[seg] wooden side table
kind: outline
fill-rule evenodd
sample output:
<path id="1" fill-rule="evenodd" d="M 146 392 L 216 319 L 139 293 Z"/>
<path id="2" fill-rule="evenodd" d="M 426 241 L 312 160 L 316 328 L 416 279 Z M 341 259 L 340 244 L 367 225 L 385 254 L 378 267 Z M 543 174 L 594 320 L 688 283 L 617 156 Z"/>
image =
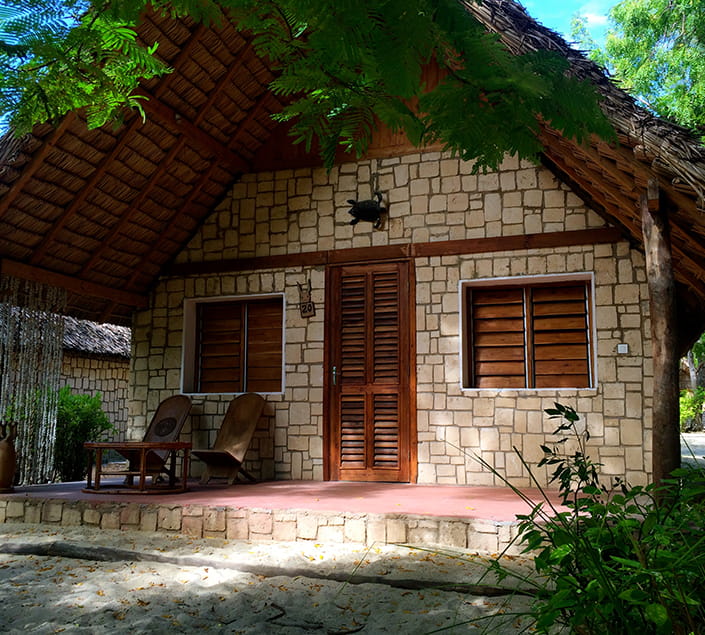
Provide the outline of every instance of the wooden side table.
<path id="1" fill-rule="evenodd" d="M 190 442 L 85 442 L 84 447 L 90 454 L 86 488 L 82 491 L 92 493 L 138 493 L 145 494 L 183 492 L 187 490 L 191 444 Z M 128 458 L 128 468 L 124 470 L 105 472 L 102 465 L 102 458 L 104 450 L 115 450 Z M 101 476 L 108 473 L 115 476 L 125 476 L 125 482 L 118 487 L 101 489 Z M 162 471 L 167 471 L 169 481 L 167 485 L 156 484 L 156 476 Z M 177 455 L 180 451 L 182 455 L 180 484 L 176 481 Z M 154 467 L 154 459 L 159 456 L 162 470 Z M 148 486 L 147 479 L 151 474 L 152 482 Z M 158 454 L 166 455 L 163 462 Z M 134 484 L 135 476 L 139 481 Z"/>

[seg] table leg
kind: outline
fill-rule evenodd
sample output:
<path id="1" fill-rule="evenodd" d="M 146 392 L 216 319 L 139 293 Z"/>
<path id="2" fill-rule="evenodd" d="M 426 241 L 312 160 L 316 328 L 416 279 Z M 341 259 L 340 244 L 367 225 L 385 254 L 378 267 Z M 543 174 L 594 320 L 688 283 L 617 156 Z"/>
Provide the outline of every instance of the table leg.
<path id="1" fill-rule="evenodd" d="M 92 474 L 94 467 L 94 463 L 95 455 L 93 450 L 87 450 L 87 480 L 86 489 L 91 489 L 92 483 Z"/>
<path id="2" fill-rule="evenodd" d="M 146 458 L 147 452 L 143 447 L 140 451 L 140 474 L 139 487 L 140 491 L 144 491 L 146 488 Z"/>
<path id="3" fill-rule="evenodd" d="M 184 448 L 183 452 L 182 473 L 182 491 L 187 491 L 187 481 L 189 472 L 190 452 L 190 448 Z"/>
<path id="4" fill-rule="evenodd" d="M 100 487 L 101 474 L 102 464 L 102 448 L 97 448 L 95 455 L 96 459 L 95 468 L 94 487 L 97 491 Z"/>
<path id="5" fill-rule="evenodd" d="M 175 484 L 176 474 L 176 470 L 177 450 L 170 450 L 168 462 L 169 462 L 169 466 L 167 470 L 169 479 L 169 487 L 173 488 Z"/>

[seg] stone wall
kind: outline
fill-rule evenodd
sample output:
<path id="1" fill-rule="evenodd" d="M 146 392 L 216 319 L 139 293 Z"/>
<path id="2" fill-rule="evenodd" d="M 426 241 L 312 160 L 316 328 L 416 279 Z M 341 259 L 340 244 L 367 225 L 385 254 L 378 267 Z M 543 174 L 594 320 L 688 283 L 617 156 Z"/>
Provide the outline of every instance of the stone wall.
<path id="1" fill-rule="evenodd" d="M 196 504 L 182 505 L 155 502 L 149 503 L 20 498 L 0 498 L 0 523 L 26 523 L 70 527 L 77 527 L 154 532 L 164 535 L 256 541 L 304 541 L 365 544 L 371 547 L 381 544 L 404 544 L 466 549 L 493 554 L 503 552 L 519 556 L 521 549 L 517 543 L 518 525 L 515 521 L 499 521 L 475 518 L 444 518 L 391 513 L 383 514 L 290 510 L 237 507 L 210 507 Z"/>
<path id="2" fill-rule="evenodd" d="M 589 426 L 593 458 L 603 463 L 605 474 L 625 476 L 634 483 L 645 483 L 650 462 L 651 376 L 647 291 L 643 258 L 624 243 L 416 259 L 418 456 L 418 480 L 425 483 L 498 484 L 500 478 L 480 466 L 472 455 L 478 454 L 519 487 L 528 485 L 528 477 L 512 447 L 517 447 L 531 464 L 539 459 L 539 445 L 551 441 L 554 424 L 542 411 L 558 400 L 575 407 Z M 566 231 L 603 227 L 605 223 L 546 169 L 508 157 L 498 173 L 472 174 L 472 165 L 437 152 L 339 165 L 328 173 L 321 169 L 299 169 L 246 175 L 177 259 L 182 263 L 338 249 Z M 267 409 L 248 457 L 248 468 L 263 478 L 319 480 L 323 477 L 323 435 L 324 267 L 294 267 L 287 269 L 163 279 L 156 290 L 151 309 L 136 315 L 133 332 L 135 347 L 132 374 L 135 391 L 131 413 L 131 438 L 141 438 L 146 422 L 160 400 L 180 390 L 183 302 L 187 298 L 279 292 L 286 294 L 286 388 L 283 394 L 267 395 Z M 459 280 L 574 272 L 594 275 L 598 384 L 596 389 L 496 391 L 460 389 Z M 204 446 L 213 441 L 229 396 L 195 396 L 191 432 L 195 445 Z M 378 231 L 367 223 L 350 226 L 347 199 L 367 199 L 378 185 L 390 207 L 389 217 Z M 301 319 L 298 310 L 298 284 L 310 279 L 317 310 L 315 318 Z M 618 343 L 629 343 L 629 354 L 616 355 Z"/>
<path id="3" fill-rule="evenodd" d="M 60 382 L 60 386 L 69 385 L 75 393 L 88 394 L 101 393 L 103 409 L 112 423 L 118 431 L 111 439 L 119 442 L 125 440 L 127 431 L 130 364 L 129 360 L 120 357 L 110 356 L 79 355 L 70 351 L 64 351 Z"/>

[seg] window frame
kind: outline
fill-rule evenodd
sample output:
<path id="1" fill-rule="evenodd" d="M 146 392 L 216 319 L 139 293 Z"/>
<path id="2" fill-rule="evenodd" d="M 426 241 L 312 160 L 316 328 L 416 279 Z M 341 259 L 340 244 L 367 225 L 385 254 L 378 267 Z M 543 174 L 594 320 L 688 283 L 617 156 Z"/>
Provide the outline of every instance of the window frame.
<path id="1" fill-rule="evenodd" d="M 263 395 L 279 395 L 285 392 L 286 310 L 286 298 L 284 293 L 233 295 L 184 299 L 184 318 L 182 336 L 181 387 L 182 394 L 193 395 L 234 395 L 243 394 L 243 391 L 229 392 L 205 392 L 198 390 L 197 366 L 201 367 L 197 360 L 199 340 L 198 326 L 199 322 L 199 307 L 205 304 L 214 303 L 232 303 L 241 310 L 242 305 L 270 299 L 280 299 L 282 307 L 281 342 L 281 380 L 280 391 L 256 391 Z M 247 337 L 246 329 L 243 335 Z"/>
<path id="2" fill-rule="evenodd" d="M 460 387 L 462 392 L 479 391 L 503 391 L 536 393 L 542 391 L 594 391 L 598 386 L 597 363 L 597 337 L 595 315 L 595 281 L 593 271 L 572 273 L 471 279 L 460 280 L 458 284 L 460 330 L 459 337 Z M 468 288 L 490 289 L 513 288 L 522 288 L 550 286 L 562 283 L 585 283 L 587 290 L 587 305 L 586 309 L 588 365 L 589 385 L 581 387 L 574 386 L 538 387 L 519 386 L 513 387 L 479 387 L 471 385 L 472 374 L 470 366 L 473 360 L 472 336 L 469 331 L 470 311 L 466 298 Z M 526 316 L 525 314 L 524 341 L 524 350 L 526 362 L 525 377 L 528 380 L 529 362 L 528 337 L 526 331 Z"/>

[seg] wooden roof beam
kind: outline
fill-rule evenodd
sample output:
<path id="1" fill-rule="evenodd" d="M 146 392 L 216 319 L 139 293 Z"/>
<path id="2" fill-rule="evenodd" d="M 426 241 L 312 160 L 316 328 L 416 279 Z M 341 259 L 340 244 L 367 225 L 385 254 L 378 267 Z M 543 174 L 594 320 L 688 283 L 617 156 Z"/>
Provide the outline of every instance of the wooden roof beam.
<path id="1" fill-rule="evenodd" d="M 125 226 L 134 216 L 138 212 L 141 205 L 148 196 L 151 190 L 163 175 L 185 144 L 183 137 L 178 139 L 161 162 L 156 170 L 151 176 L 138 195 L 130 204 L 127 210 L 121 215 L 116 223 L 109 231 L 106 236 L 101 239 L 100 247 L 93 252 L 90 258 L 81 268 L 79 275 L 83 275 L 92 268 L 103 255 L 107 249 L 112 248 L 113 241 L 119 234 Z"/>
<path id="2" fill-rule="evenodd" d="M 257 100 L 244 119 L 238 124 L 237 128 L 231 137 L 229 144 L 230 147 L 236 142 L 243 131 L 249 123 L 263 106 L 265 102 L 271 95 L 270 91 L 265 91 Z M 193 187 L 189 196 L 175 215 L 176 218 L 181 217 L 191 204 L 193 200 L 203 186 L 207 182 L 217 163 L 212 163 L 200 176 L 197 182 Z M 130 289 L 140 274 L 143 267 L 149 256 L 144 256 L 130 277 L 125 288 Z M 155 248 L 157 249 L 166 241 L 162 235 Z"/>
<path id="3" fill-rule="evenodd" d="M 0 201 L 0 218 L 6 213 L 12 204 L 21 193 L 24 187 L 31 179 L 42 164 L 45 158 L 58 142 L 63 134 L 73 122 L 76 117 L 76 112 L 69 112 L 62 120 L 61 122 L 39 149 L 33 156 L 30 162 L 22 171 L 19 177 L 10 187 L 8 191 Z"/>
<path id="4" fill-rule="evenodd" d="M 200 176 L 198 180 L 192 189 L 188 197 L 177 213 L 175 217 L 181 217 L 199 193 L 201 189 L 208 181 L 212 172 L 218 166 L 213 162 Z M 148 256 L 144 256 L 128 280 L 125 288 L 129 289 L 141 273 L 144 265 L 148 260 Z M 163 245 L 166 240 L 163 234 L 153 250 L 158 250 Z M 231 188 L 228 188 L 228 194 Z M 234 182 L 238 181 L 235 178 Z"/>
<path id="5" fill-rule="evenodd" d="M 22 279 L 44 283 L 60 288 L 77 295 L 93 297 L 136 308 L 146 308 L 150 298 L 146 295 L 116 289 L 70 276 L 54 272 L 8 259 L 0 259 L 0 273 Z"/>
<path id="6" fill-rule="evenodd" d="M 587 162 L 582 161 L 573 153 L 562 153 L 558 156 L 547 147 L 544 152 L 548 157 L 560 170 L 565 172 L 578 182 L 589 195 L 607 210 L 612 206 L 607 199 L 607 193 L 601 189 L 584 182 L 573 173 L 580 170 L 589 170 Z M 705 299 L 705 288 L 702 280 L 688 270 L 682 267 L 677 270 L 678 277 L 699 295 Z M 617 216 L 619 220 L 629 231 L 635 241 L 643 244 L 641 225 L 632 217 L 622 214 Z M 614 199 L 618 208 L 623 211 L 638 211 L 638 202 L 631 199 L 625 195 L 612 192 L 610 196 Z M 701 269 L 703 264 L 696 261 L 679 246 L 673 245 L 672 246 L 674 259 L 689 264 L 697 269 Z M 596 177 L 601 175 L 593 168 Z"/>
<path id="7" fill-rule="evenodd" d="M 603 161 L 609 160 L 597 149 L 581 147 L 577 148 L 570 145 L 562 138 L 558 138 L 561 146 L 566 150 L 560 153 L 566 163 L 572 163 L 577 171 L 588 172 L 592 175 L 588 177 L 591 182 L 600 182 L 609 179 L 637 195 L 641 190 L 646 190 L 648 195 L 653 189 L 653 183 L 658 183 L 646 168 L 639 166 L 635 169 L 634 182 L 629 181 L 626 173 L 615 169 L 603 170 L 590 165 L 601 166 Z M 688 220 L 681 215 L 680 220 L 675 213 L 670 213 L 669 220 L 673 240 L 678 237 L 678 242 L 673 241 L 672 248 L 675 259 L 685 263 L 696 270 L 705 270 L 705 259 L 701 259 L 697 253 L 687 249 L 687 238 L 693 235 L 689 227 L 684 227 L 682 221 Z M 601 188 L 594 188 L 604 197 L 611 196 L 621 211 L 626 212 L 631 220 L 626 222 L 624 216 L 620 216 L 621 222 L 626 223 L 635 240 L 642 242 L 641 216 L 639 212 L 640 200 L 632 199 L 626 194 L 618 191 L 609 192 Z M 702 279 L 680 269 L 679 273 L 691 287 L 698 289 L 702 287 Z M 608 147 L 608 151 L 611 155 L 613 150 Z M 551 149 L 546 149 L 547 154 L 551 153 Z M 587 190 L 590 186 L 584 186 Z M 582 158 L 582 162 L 577 159 Z"/>
<path id="8" fill-rule="evenodd" d="M 102 158 L 90 178 L 70 204 L 53 224 L 50 230 L 35 249 L 30 260 L 30 264 L 37 264 L 44 256 L 48 247 L 92 192 L 124 147 L 128 141 L 132 139 L 132 133 L 144 123 L 139 116 L 134 116 L 128 125 L 124 127 L 116 144 L 110 152 Z M 195 47 L 199 42 L 206 28 L 202 23 L 194 31 L 175 59 L 173 66 L 176 70 L 189 59 Z M 155 92 L 155 96 L 159 97 L 165 93 L 176 76 L 175 72 L 167 75 L 159 84 Z"/>
<path id="9" fill-rule="evenodd" d="M 200 176 L 184 204 L 176 214 L 176 218 L 180 218 L 184 210 L 188 207 L 199 192 L 201 188 L 208 180 L 212 172 L 217 166 L 214 161 Z M 149 256 L 143 256 L 138 265 L 130 276 L 125 285 L 125 289 L 129 289 L 133 286 L 135 281 L 142 272 L 145 264 L 149 260 Z M 159 239 L 151 252 L 158 251 L 166 241 L 165 235 L 162 233 Z M 111 314 L 115 307 L 116 303 L 113 303 L 105 309 L 103 316 Z"/>
<path id="10" fill-rule="evenodd" d="M 168 152 L 148 181 L 141 189 L 140 193 L 130 204 L 128 208 L 101 242 L 101 247 L 95 251 L 91 257 L 82 268 L 80 274 L 84 274 L 93 267 L 99 259 L 111 245 L 114 240 L 139 210 L 140 206 L 148 196 L 150 192 L 169 167 L 186 143 L 186 137 L 181 134 L 177 141 Z M 199 108 L 199 112 L 193 123 L 196 127 L 201 123 L 226 84 L 230 82 L 237 71 L 240 63 L 252 47 L 252 43 L 248 41 L 238 53 L 230 67 L 221 77 L 212 90 L 205 104 Z M 198 190 L 204 184 L 204 180 L 198 179 Z M 138 271 L 146 259 L 143 256 Z M 188 198 L 189 202 L 193 199 L 193 191 Z M 208 174 L 212 174 L 212 169 L 208 169 Z M 166 222 L 167 228 L 170 222 Z M 216 166 L 215 162 L 210 165 Z M 131 281 L 135 278 L 131 277 Z"/>
<path id="11" fill-rule="evenodd" d="M 30 260 L 31 264 L 36 265 L 44 256 L 49 246 L 93 191 L 98 183 L 106 173 L 110 166 L 132 137 L 132 133 L 143 121 L 136 115 L 121 134 L 116 144 L 108 154 L 103 157 L 88 181 L 80 190 L 68 206 L 63 211 L 35 249 Z"/>
<path id="12" fill-rule="evenodd" d="M 141 102 L 145 111 L 174 132 L 183 135 L 194 144 L 237 173 L 249 171 L 250 166 L 244 159 L 170 107 L 143 90 L 139 93 L 148 99 Z"/>

